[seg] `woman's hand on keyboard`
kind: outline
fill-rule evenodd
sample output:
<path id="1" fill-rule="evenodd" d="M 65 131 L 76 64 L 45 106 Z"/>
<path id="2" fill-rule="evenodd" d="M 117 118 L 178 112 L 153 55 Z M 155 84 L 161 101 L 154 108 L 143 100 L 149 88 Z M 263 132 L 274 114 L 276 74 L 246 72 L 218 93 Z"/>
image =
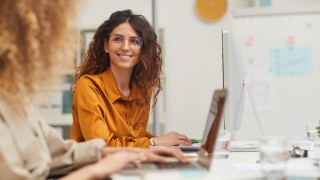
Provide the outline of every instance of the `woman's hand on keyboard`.
<path id="1" fill-rule="evenodd" d="M 160 146 L 160 147 L 149 149 L 144 149 L 146 150 L 145 154 L 147 159 L 146 162 L 160 162 L 165 163 L 174 161 L 176 162 L 178 161 L 183 163 L 187 163 L 187 159 L 183 154 L 183 153 L 180 149 L 165 147 Z"/>
<path id="2" fill-rule="evenodd" d="M 155 137 L 153 138 L 156 146 L 172 146 L 183 145 L 190 146 L 192 145 L 191 140 L 186 136 L 175 132 L 171 132 L 162 136 Z"/>

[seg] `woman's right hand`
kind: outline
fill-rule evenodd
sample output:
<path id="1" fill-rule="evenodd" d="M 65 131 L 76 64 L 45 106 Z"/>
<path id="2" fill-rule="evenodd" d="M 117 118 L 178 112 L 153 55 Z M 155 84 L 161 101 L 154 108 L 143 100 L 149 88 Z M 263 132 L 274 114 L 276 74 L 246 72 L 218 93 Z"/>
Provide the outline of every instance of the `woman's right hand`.
<path id="1" fill-rule="evenodd" d="M 107 177 L 113 173 L 117 172 L 124 168 L 128 163 L 132 163 L 133 164 L 137 167 L 139 167 L 141 162 L 146 161 L 147 157 L 143 152 L 124 151 L 121 151 L 113 153 L 110 155 L 105 157 L 96 163 L 92 165 L 91 169 L 94 177 L 94 179 L 103 179 Z"/>
<path id="2" fill-rule="evenodd" d="M 183 145 L 190 146 L 192 145 L 191 140 L 186 136 L 175 132 L 171 132 L 162 136 L 154 137 L 153 138 L 155 142 L 156 146 L 172 146 Z"/>
<path id="3" fill-rule="evenodd" d="M 147 160 L 147 156 L 141 151 L 118 151 L 104 157 L 100 160 L 94 164 L 88 165 L 73 172 L 62 178 L 62 180 L 83 179 L 104 179 L 111 175 L 111 174 L 116 172 L 124 168 L 125 165 L 129 163 L 133 163 L 136 167 L 140 167 L 140 162 L 145 161 Z"/>
<path id="4" fill-rule="evenodd" d="M 165 147 L 160 147 L 155 149 L 141 148 L 109 148 L 109 155 L 107 155 L 99 161 L 91 166 L 89 172 L 91 172 L 94 178 L 92 179 L 103 179 L 107 177 L 111 174 L 119 171 L 124 168 L 125 164 L 131 163 L 135 165 L 136 167 L 140 167 L 140 162 L 168 162 L 169 158 L 175 158 L 181 162 L 186 163 L 187 161 L 186 157 L 185 157 L 180 149 L 176 149 Z"/>

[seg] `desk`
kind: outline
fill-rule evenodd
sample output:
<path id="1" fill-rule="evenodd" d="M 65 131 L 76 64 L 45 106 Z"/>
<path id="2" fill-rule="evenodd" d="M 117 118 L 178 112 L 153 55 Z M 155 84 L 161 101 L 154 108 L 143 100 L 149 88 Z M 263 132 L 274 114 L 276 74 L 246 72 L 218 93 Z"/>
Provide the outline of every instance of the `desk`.
<path id="1" fill-rule="evenodd" d="M 259 152 L 231 152 L 229 159 L 215 159 L 211 170 L 208 176 L 217 179 L 259 179 L 263 177 L 263 175 L 261 172 L 260 166 L 257 162 L 260 158 Z M 320 167 L 314 166 L 312 160 L 307 158 L 298 158 L 296 159 L 290 158 L 287 163 L 286 168 L 286 175 L 289 177 L 320 177 Z"/>
<path id="2" fill-rule="evenodd" d="M 230 152 L 229 158 L 227 159 L 214 159 L 210 171 L 209 175 L 210 177 L 214 177 L 216 179 L 251 179 L 257 177 L 257 178 L 262 177 L 262 175 L 260 171 L 256 169 L 255 170 L 255 166 L 260 157 L 258 152 Z M 233 166 L 237 164 L 251 164 L 252 170 L 253 171 L 247 170 L 249 171 L 240 171 L 238 170 Z M 248 169 L 250 168 L 249 166 Z"/>
<path id="3" fill-rule="evenodd" d="M 143 177 L 131 176 L 122 176 L 117 174 L 112 177 L 113 180 L 150 180 L 172 180 L 170 179 L 179 180 L 194 180 L 229 179 L 261 179 L 263 176 L 260 170 L 260 165 L 256 162 L 260 159 L 259 152 L 231 152 L 228 159 L 214 159 L 213 163 L 211 167 L 210 172 L 206 173 L 199 174 L 172 172 L 160 172 L 147 174 Z M 287 170 L 286 172 L 287 176 L 302 177 L 320 177 L 320 167 L 312 165 L 312 161 L 307 158 L 301 158 L 297 159 L 290 159 L 287 163 Z M 297 179 L 301 180 L 303 178 L 291 178 L 296 180 Z M 310 180 L 316 180 L 316 178 L 311 178 Z"/>

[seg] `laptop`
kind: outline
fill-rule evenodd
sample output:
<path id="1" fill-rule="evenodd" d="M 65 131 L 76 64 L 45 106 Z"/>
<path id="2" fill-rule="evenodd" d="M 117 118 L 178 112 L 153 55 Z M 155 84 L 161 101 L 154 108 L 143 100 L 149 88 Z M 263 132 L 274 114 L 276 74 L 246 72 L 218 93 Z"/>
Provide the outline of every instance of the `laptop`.
<path id="1" fill-rule="evenodd" d="M 119 174 L 142 174 L 149 173 L 155 171 L 159 172 L 162 171 L 207 171 L 210 169 L 210 165 L 214 157 L 213 152 L 214 154 L 215 145 L 220 125 L 222 118 L 224 106 L 225 102 L 226 102 L 227 90 L 223 89 L 219 89 L 214 91 L 209 110 L 209 112 L 204 132 L 202 140 L 200 141 L 200 145 L 198 149 L 198 157 L 196 161 L 192 161 L 186 164 L 175 161 L 166 163 L 142 163 L 141 168 L 136 168 L 133 166 L 129 166 L 122 170 Z"/>
<path id="2" fill-rule="evenodd" d="M 198 141 L 200 142 L 192 143 L 192 146 L 187 146 L 183 145 L 175 146 L 180 149 L 184 152 L 186 152 L 199 151 L 202 144 L 201 142 L 205 142 L 205 141 L 208 136 L 210 129 L 213 125 L 213 121 L 214 121 L 217 115 L 218 111 L 218 106 L 216 97 L 217 98 L 221 98 L 222 96 L 226 97 L 226 90 L 216 90 L 213 95 L 210 106 L 207 118 L 206 125 L 204 131 L 202 140 Z M 216 91 L 216 96 L 215 94 Z"/>

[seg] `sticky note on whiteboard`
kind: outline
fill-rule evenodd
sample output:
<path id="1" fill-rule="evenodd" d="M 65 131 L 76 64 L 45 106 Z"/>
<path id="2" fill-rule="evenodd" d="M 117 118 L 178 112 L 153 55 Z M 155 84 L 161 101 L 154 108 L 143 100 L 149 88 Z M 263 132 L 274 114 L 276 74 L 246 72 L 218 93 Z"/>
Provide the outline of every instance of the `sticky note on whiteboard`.
<path id="1" fill-rule="evenodd" d="M 305 46 L 291 46 L 293 47 L 273 48 L 270 51 L 270 69 L 273 75 L 276 76 L 306 76 L 311 75 L 313 71 L 312 62 L 312 52 L 311 47 Z"/>

